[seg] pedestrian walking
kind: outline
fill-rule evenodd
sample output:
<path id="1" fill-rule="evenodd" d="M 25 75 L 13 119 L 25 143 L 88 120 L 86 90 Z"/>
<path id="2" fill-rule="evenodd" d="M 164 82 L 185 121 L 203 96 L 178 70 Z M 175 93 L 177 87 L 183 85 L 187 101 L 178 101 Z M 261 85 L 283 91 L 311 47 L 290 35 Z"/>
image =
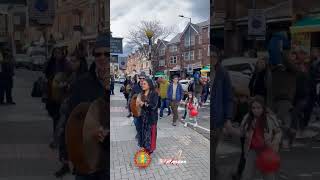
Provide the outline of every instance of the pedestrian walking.
<path id="1" fill-rule="evenodd" d="M 272 102 L 271 108 L 276 114 L 278 119 L 280 119 L 283 133 L 282 140 L 282 148 L 288 150 L 290 149 L 289 142 L 292 141 L 292 125 L 293 125 L 291 117 L 291 112 L 293 108 L 293 104 L 296 93 L 297 73 L 298 75 L 299 70 L 294 61 L 289 57 L 287 52 L 283 57 L 283 66 L 278 66 L 271 68 L 271 74 L 272 84 L 266 87 L 271 88 L 270 94 L 267 95 L 272 97 Z"/>
<path id="2" fill-rule="evenodd" d="M 136 102 L 137 102 L 137 106 L 141 106 L 141 130 L 138 136 L 138 142 L 139 146 L 143 148 L 150 154 L 156 149 L 157 128 L 158 114 L 158 95 L 155 89 L 153 81 L 150 79 L 146 79 L 142 84 L 142 91 L 139 95 Z"/>
<path id="3" fill-rule="evenodd" d="M 163 112 L 166 107 L 168 110 L 168 116 L 170 116 L 171 112 L 169 105 L 168 99 L 167 97 L 167 93 L 169 86 L 169 82 L 165 79 L 161 77 L 158 80 L 159 84 L 159 88 L 160 102 L 161 103 L 160 110 L 160 118 L 164 117 L 163 116 Z"/>
<path id="4" fill-rule="evenodd" d="M 8 50 L 6 51 L 5 51 L 1 62 L 0 63 L 0 105 L 3 104 L 5 104 L 5 98 L 6 100 L 6 104 L 13 105 L 17 104 L 13 101 L 12 93 L 13 85 L 14 69 L 14 65 L 13 58 L 9 50 Z"/>
<path id="5" fill-rule="evenodd" d="M 48 99 L 46 103 L 46 108 L 48 111 L 50 117 L 52 118 L 53 122 L 53 138 L 54 140 L 54 136 L 56 128 L 57 122 L 60 118 L 60 106 L 64 97 L 64 91 L 63 87 L 60 87 L 60 83 L 63 84 L 63 81 L 67 79 L 66 78 L 65 72 L 67 72 L 68 65 L 65 56 L 60 48 L 55 48 L 52 52 L 51 58 L 48 63 L 44 71 L 45 75 L 47 79 L 48 85 L 47 91 Z M 51 148 L 56 148 L 57 144 L 55 144 L 53 140 L 50 145 Z"/>
<path id="6" fill-rule="evenodd" d="M 203 89 L 201 97 L 201 104 L 205 104 L 208 98 L 210 92 L 210 88 L 208 80 L 208 78 L 204 77 L 203 80 Z"/>
<path id="7" fill-rule="evenodd" d="M 109 49 L 108 42 L 111 36 L 106 34 L 102 34 L 97 37 L 95 46 L 93 51 L 93 55 L 95 58 L 94 62 L 91 65 L 89 71 L 77 79 L 72 85 L 70 89 L 71 90 L 70 101 L 67 114 L 69 116 L 75 107 L 82 103 L 91 103 L 101 98 L 105 97 L 109 97 L 110 92 L 106 92 L 106 83 L 109 79 L 107 76 L 107 71 L 109 54 L 108 49 Z M 79 169 L 74 169 L 75 177 L 76 180 L 105 180 L 109 175 L 109 166 L 104 162 L 105 160 L 104 158 L 100 158 L 97 163 L 98 164 L 102 164 L 102 166 L 90 173 L 86 174 L 79 173 Z M 95 136 L 100 143 L 99 147 L 107 151 L 108 145 L 108 139 L 103 137 L 107 136 L 105 132 L 105 127 L 101 125 L 100 130 L 96 132 Z M 109 162 L 109 159 L 107 159 L 106 162 Z M 110 158 L 108 156 L 106 158 Z"/>
<path id="8" fill-rule="evenodd" d="M 182 85 L 178 82 L 179 80 L 178 76 L 176 74 L 174 77 L 173 75 L 173 80 L 171 84 L 169 85 L 167 93 L 167 97 L 169 101 L 171 109 L 172 109 L 173 119 L 172 125 L 175 126 L 176 126 L 176 123 L 179 117 L 178 112 L 178 107 L 183 98 L 183 90 Z"/>
<path id="9" fill-rule="evenodd" d="M 265 58 L 259 58 L 257 62 L 256 63 L 255 70 L 250 80 L 249 84 L 250 96 L 253 97 L 258 95 L 266 98 L 266 67 L 267 59 Z"/>
<path id="10" fill-rule="evenodd" d="M 138 76 L 135 77 L 139 77 L 139 81 L 135 81 L 137 82 L 133 85 L 129 98 L 130 105 L 130 113 L 128 117 L 129 117 L 133 116 L 133 120 L 137 131 L 136 138 L 137 139 L 139 140 L 139 135 L 141 134 L 142 126 L 141 111 L 139 107 L 138 107 L 136 103 L 138 95 L 142 92 L 142 86 L 146 78 L 145 73 L 143 72 Z M 136 114 L 131 112 L 140 112 Z M 139 143 L 138 146 L 140 146 Z"/>
<path id="11" fill-rule="evenodd" d="M 250 103 L 249 107 L 250 111 L 246 115 L 243 120 L 241 124 L 240 128 L 234 129 L 228 132 L 232 132 L 240 137 L 244 137 L 244 152 L 243 156 L 245 157 L 245 163 L 243 171 L 241 180 L 253 180 L 257 171 L 256 160 L 260 153 L 268 148 L 272 149 L 276 153 L 278 153 L 282 134 L 280 122 L 272 112 L 265 106 L 265 102 L 263 97 L 257 96 L 256 95 Z M 264 174 L 261 172 L 264 180 L 275 180 L 275 172 L 268 174 Z"/>
<path id="12" fill-rule="evenodd" d="M 59 146 L 59 159 L 62 165 L 60 169 L 55 172 L 55 176 L 58 178 L 62 177 L 65 175 L 70 172 L 70 170 L 67 151 L 66 147 L 65 136 L 65 129 L 67 121 L 69 117 L 67 113 L 68 113 L 68 109 L 70 101 L 70 88 L 73 83 L 77 81 L 79 77 L 80 77 L 88 71 L 88 66 L 85 58 L 82 58 L 77 50 L 75 50 L 75 51 L 68 59 L 68 63 L 70 67 L 70 72 L 68 72 L 67 82 L 65 87 L 65 97 L 66 97 L 62 102 L 60 109 L 60 118 L 57 124 L 55 135 L 56 140 L 55 141 Z"/>
<path id="13" fill-rule="evenodd" d="M 199 102 L 200 107 L 201 105 L 201 96 L 202 98 L 203 89 L 204 87 L 202 82 L 202 78 L 200 78 L 200 76 L 199 72 L 196 72 L 194 75 L 194 79 L 189 86 L 188 89 L 189 93 L 190 91 L 192 92 L 196 95 L 195 96 Z"/>
<path id="14" fill-rule="evenodd" d="M 115 82 L 114 77 L 111 77 L 110 84 L 110 91 L 111 95 L 114 95 L 114 84 Z"/>
<path id="15" fill-rule="evenodd" d="M 222 67 L 218 56 L 216 52 L 210 52 L 212 53 L 210 57 L 213 67 L 211 68 L 213 72 L 210 72 L 211 77 L 210 78 L 212 81 L 210 85 L 211 86 L 210 103 L 211 110 L 210 113 L 210 121 L 212 133 L 210 133 L 213 144 L 213 163 L 212 167 L 214 168 L 213 177 L 217 177 L 218 172 L 216 164 L 216 151 L 220 140 L 222 136 L 222 130 L 224 127 L 228 130 L 231 129 L 231 121 L 233 117 L 233 92 L 229 75 L 227 71 Z"/>
<path id="16" fill-rule="evenodd" d="M 195 128 L 198 124 L 197 119 L 197 115 L 195 116 L 193 116 L 191 111 L 198 111 L 199 107 L 199 105 L 198 101 L 192 92 L 189 92 L 188 95 L 187 99 L 182 103 L 185 104 L 185 108 L 187 112 L 186 116 L 185 117 L 184 126 L 187 127 L 187 123 L 189 123 L 193 121 Z"/>

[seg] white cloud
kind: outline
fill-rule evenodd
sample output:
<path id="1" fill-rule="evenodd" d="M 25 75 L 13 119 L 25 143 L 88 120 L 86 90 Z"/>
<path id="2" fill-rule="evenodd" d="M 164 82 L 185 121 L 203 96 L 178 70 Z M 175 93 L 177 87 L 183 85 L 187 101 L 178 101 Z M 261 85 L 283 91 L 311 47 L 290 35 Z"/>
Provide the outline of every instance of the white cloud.
<path id="1" fill-rule="evenodd" d="M 191 17 L 193 23 L 198 23 L 207 20 L 209 17 L 209 0 L 142 0 L 111 0 L 111 29 L 113 36 L 120 37 L 124 37 L 124 45 L 130 28 L 133 28 L 143 20 L 159 20 L 163 25 L 168 27 L 173 26 L 176 28 L 177 33 L 183 31 L 184 27 L 188 23 L 188 19 L 178 17 L 179 14 L 183 14 L 184 16 Z"/>

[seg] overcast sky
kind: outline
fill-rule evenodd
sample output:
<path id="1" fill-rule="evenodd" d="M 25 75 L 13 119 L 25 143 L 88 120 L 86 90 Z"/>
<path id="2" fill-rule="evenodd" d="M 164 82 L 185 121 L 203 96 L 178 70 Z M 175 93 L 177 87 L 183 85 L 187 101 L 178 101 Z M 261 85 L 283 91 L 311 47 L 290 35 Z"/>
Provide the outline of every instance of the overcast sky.
<path id="1" fill-rule="evenodd" d="M 179 14 L 192 18 L 192 23 L 197 23 L 205 21 L 209 18 L 209 14 L 210 4 L 209 0 L 142 0 L 111 0 L 111 30 L 114 37 L 124 37 L 124 45 L 130 28 L 135 27 L 140 21 L 145 20 L 159 20 L 165 26 L 174 26 L 177 32 L 177 33 L 182 31 L 189 20 L 182 18 L 178 17 Z M 124 47 L 125 54 L 127 54 L 129 50 L 127 47 Z"/>

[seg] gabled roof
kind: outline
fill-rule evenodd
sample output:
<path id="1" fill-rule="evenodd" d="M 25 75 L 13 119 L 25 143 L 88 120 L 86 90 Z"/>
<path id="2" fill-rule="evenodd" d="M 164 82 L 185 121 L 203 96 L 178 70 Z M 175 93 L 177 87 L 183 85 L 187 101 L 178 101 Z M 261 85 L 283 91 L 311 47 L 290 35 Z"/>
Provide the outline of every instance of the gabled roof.
<path id="1" fill-rule="evenodd" d="M 209 26 L 210 22 L 209 24 L 209 19 L 207 20 L 196 24 L 196 25 L 202 28 L 203 27 Z"/>
<path id="2" fill-rule="evenodd" d="M 189 22 L 188 24 L 185 28 L 183 32 L 180 34 L 182 35 L 188 30 L 189 26 L 193 29 L 194 29 L 195 32 L 196 30 L 196 33 L 199 33 L 199 27 L 196 25 L 191 23 L 191 25 Z"/>
<path id="3" fill-rule="evenodd" d="M 182 33 L 178 33 L 176 36 L 169 41 L 169 44 L 173 44 L 181 42 L 180 41 L 180 40 Z"/>

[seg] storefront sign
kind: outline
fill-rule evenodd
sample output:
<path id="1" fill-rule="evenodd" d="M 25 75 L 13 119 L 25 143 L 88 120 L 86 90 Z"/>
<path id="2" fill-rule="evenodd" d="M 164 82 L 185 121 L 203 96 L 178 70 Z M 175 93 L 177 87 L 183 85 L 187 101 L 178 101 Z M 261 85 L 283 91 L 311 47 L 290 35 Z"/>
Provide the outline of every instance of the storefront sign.
<path id="1" fill-rule="evenodd" d="M 311 33 L 296 33 L 292 35 L 292 47 L 300 47 L 304 48 L 307 52 L 308 54 L 310 53 L 311 45 Z"/>

